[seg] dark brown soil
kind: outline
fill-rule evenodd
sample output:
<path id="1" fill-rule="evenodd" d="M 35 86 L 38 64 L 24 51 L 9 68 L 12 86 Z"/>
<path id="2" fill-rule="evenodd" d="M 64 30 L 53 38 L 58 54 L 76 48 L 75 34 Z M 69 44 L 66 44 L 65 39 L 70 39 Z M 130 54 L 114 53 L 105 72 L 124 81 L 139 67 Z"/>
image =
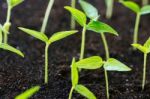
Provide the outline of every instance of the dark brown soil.
<path id="1" fill-rule="evenodd" d="M 41 42 L 18 30 L 17 27 L 21 26 L 37 30 L 41 30 L 40 29 L 42 23 L 42 19 L 44 15 L 48 0 L 25 0 L 25 2 L 19 6 L 13 9 L 12 20 L 13 25 L 11 29 L 11 33 L 9 36 L 9 44 L 10 44 L 24 52 L 26 58 L 21 58 L 18 56 L 9 52 L 1 50 L 0 57 L 0 99 L 13 99 L 17 95 L 23 91 L 35 85 L 39 85 L 43 87 L 41 89 L 37 94 L 32 97 L 32 99 L 67 99 L 69 91 L 71 87 L 70 72 L 70 64 L 73 57 L 79 58 L 80 46 L 80 31 L 78 34 L 56 43 L 50 46 L 49 51 L 49 85 L 43 85 L 44 69 L 44 47 L 45 45 Z M 101 14 L 101 20 L 108 23 L 114 27 L 118 31 L 120 35 L 119 37 L 114 37 L 111 35 L 107 35 L 107 39 L 109 43 L 110 50 L 111 56 L 120 60 L 129 66 L 133 69 L 131 72 L 109 72 L 110 95 L 111 99 L 150 99 L 150 69 L 149 62 L 150 58 L 148 58 L 147 71 L 147 78 L 145 90 L 141 92 L 141 87 L 143 60 L 143 54 L 137 51 L 132 51 L 131 46 L 135 19 L 135 14 L 130 11 L 117 2 L 115 4 L 114 15 L 111 20 L 105 19 L 105 8 L 103 0 L 92 0 L 93 5 L 95 5 L 99 10 Z M 49 36 L 58 31 L 65 30 L 69 30 L 70 16 L 68 12 L 63 9 L 64 6 L 69 4 L 68 0 L 54 0 L 56 1 L 54 6 L 50 17 L 50 21 L 47 28 L 47 35 Z M 102 68 L 101 70 L 87 71 L 83 70 L 80 74 L 80 82 L 86 86 L 93 91 L 96 96 L 100 99 L 106 99 L 105 92 L 105 82 Z M 86 57 L 97 55 L 105 57 L 103 45 L 99 34 L 94 33 L 88 31 L 86 39 L 86 49 L 85 51 Z M 142 16 L 141 23 L 139 33 L 139 42 L 142 43 L 149 37 L 150 30 L 149 25 L 150 21 L 150 16 Z M 3 23 L 5 20 L 6 10 L 6 5 L 4 1 L 0 0 L 0 23 Z M 75 93 L 73 95 L 74 99 L 84 99 L 79 94 Z M 81 30 L 80 25 L 78 29 Z"/>

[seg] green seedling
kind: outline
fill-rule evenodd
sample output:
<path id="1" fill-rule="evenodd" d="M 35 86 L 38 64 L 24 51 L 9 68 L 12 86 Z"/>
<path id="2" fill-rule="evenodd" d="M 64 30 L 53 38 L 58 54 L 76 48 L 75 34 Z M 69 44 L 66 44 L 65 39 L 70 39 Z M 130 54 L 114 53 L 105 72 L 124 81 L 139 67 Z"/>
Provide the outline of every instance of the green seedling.
<path id="1" fill-rule="evenodd" d="M 4 31 L 3 32 L 3 37 L 4 35 L 3 42 L 6 43 L 7 43 L 9 31 L 11 24 L 10 20 L 11 16 L 11 10 L 16 6 L 23 2 L 23 0 L 7 0 L 8 9 L 7 10 L 7 16 L 6 21 L 2 27 Z"/>
<path id="2" fill-rule="evenodd" d="M 96 69 L 100 69 L 102 66 L 104 69 L 104 71 L 117 71 L 121 72 L 126 71 L 131 71 L 131 68 L 130 68 L 121 62 L 113 58 L 110 58 L 106 60 L 107 61 L 102 60 L 102 58 L 98 56 L 91 56 L 93 57 L 86 58 L 79 61 L 75 63 L 76 67 L 80 69 L 87 69 L 91 70 Z M 106 87 L 106 91 L 107 99 L 109 99 L 109 87 L 108 76 L 109 75 L 105 74 Z"/>
<path id="3" fill-rule="evenodd" d="M 37 92 L 40 90 L 40 86 L 35 86 L 27 90 L 21 94 L 15 97 L 15 99 L 28 99 L 32 96 Z"/>
<path id="4" fill-rule="evenodd" d="M 144 89 L 146 78 L 146 68 L 147 54 L 149 54 L 150 52 L 150 38 L 143 44 L 145 45 L 137 44 L 132 44 L 133 47 L 139 50 L 143 53 L 144 53 L 144 57 L 143 70 L 143 75 L 142 86 L 143 91 Z"/>
<path id="5" fill-rule="evenodd" d="M 73 16 L 71 16 L 71 26 L 70 24 L 71 28 L 71 29 L 75 29 L 76 25 L 75 20 Z M 74 8 L 76 7 L 76 0 L 71 0 L 71 7 Z"/>
<path id="6" fill-rule="evenodd" d="M 24 57 L 24 54 L 22 52 L 15 48 L 5 43 L 1 43 L 0 45 L 0 49 L 8 50 L 9 51 L 19 55 L 19 56 Z"/>
<path id="7" fill-rule="evenodd" d="M 114 4 L 114 0 L 105 0 L 106 8 L 106 18 L 109 19 L 112 17 Z"/>
<path id="8" fill-rule="evenodd" d="M 79 31 L 74 30 L 70 31 L 66 31 L 58 32 L 53 35 L 49 38 L 44 34 L 44 33 L 29 29 L 25 28 L 19 27 L 19 29 L 28 34 L 42 41 L 46 44 L 45 49 L 45 82 L 47 85 L 48 81 L 48 49 L 51 44 L 66 37 L 76 33 L 77 32 Z"/>
<path id="9" fill-rule="evenodd" d="M 54 3 L 54 0 L 49 0 L 49 3 L 46 10 L 43 22 L 41 29 L 41 32 L 44 33 L 45 33 L 46 27 L 48 22 L 48 18 L 49 18 L 52 7 Z"/>
<path id="10" fill-rule="evenodd" d="M 136 19 L 134 31 L 133 42 L 134 43 L 138 43 L 138 33 L 139 29 L 140 19 L 142 15 L 145 15 L 150 13 L 150 5 L 146 5 L 146 6 L 140 8 L 140 6 L 134 2 L 132 1 L 125 1 L 121 0 L 120 2 L 126 7 L 132 10 L 132 11 L 136 13 Z"/>
<path id="11" fill-rule="evenodd" d="M 82 84 L 78 84 L 79 79 L 79 75 L 77 66 L 75 60 L 75 58 L 73 58 L 71 66 L 71 73 L 72 87 L 69 94 L 69 98 L 67 99 L 71 99 L 72 97 L 73 92 L 74 90 L 78 92 L 80 94 L 88 99 L 96 99 L 96 96 L 87 88 L 83 85 Z"/>

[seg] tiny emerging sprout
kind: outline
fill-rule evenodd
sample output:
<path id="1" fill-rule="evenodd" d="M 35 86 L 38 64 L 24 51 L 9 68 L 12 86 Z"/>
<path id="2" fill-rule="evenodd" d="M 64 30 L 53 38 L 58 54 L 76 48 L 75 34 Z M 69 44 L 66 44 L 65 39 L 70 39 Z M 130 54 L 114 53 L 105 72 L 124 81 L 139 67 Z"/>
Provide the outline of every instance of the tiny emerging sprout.
<path id="1" fill-rule="evenodd" d="M 76 24 L 75 20 L 73 16 L 71 16 L 71 24 L 70 25 L 71 29 L 75 29 L 76 25 Z M 71 0 L 71 6 L 72 8 L 76 8 L 76 0 Z"/>
<path id="2" fill-rule="evenodd" d="M 71 66 L 71 75 L 72 87 L 69 94 L 69 98 L 67 99 L 71 99 L 72 97 L 73 91 L 75 90 L 76 91 L 83 96 L 89 99 L 96 99 L 96 96 L 87 88 L 81 84 L 78 84 L 79 79 L 79 75 L 77 65 L 75 61 L 75 58 L 73 58 Z"/>
<path id="3" fill-rule="evenodd" d="M 75 30 L 69 31 L 65 31 L 54 33 L 49 39 L 44 33 L 29 29 L 25 28 L 19 27 L 19 29 L 28 34 L 42 41 L 46 44 L 45 49 L 45 80 L 44 80 L 47 85 L 48 81 L 48 49 L 51 44 L 66 37 L 76 33 L 77 32 L 79 31 Z"/>
<path id="4" fill-rule="evenodd" d="M 3 42 L 6 43 L 7 43 L 8 39 L 8 36 L 11 24 L 10 20 L 11 14 L 11 10 L 16 6 L 23 2 L 23 0 L 7 0 L 8 9 L 7 10 L 7 16 L 6 21 L 3 26 L 2 26 L 4 31 L 1 31 L 4 33 L 4 37 Z"/>
<path id="5" fill-rule="evenodd" d="M 21 94 L 15 97 L 15 99 L 28 99 L 32 96 L 37 92 L 40 90 L 40 86 L 35 86 L 27 90 Z"/>
<path id="6" fill-rule="evenodd" d="M 126 71 L 131 71 L 131 68 L 130 68 L 121 62 L 113 58 L 110 58 L 105 61 L 103 61 L 101 57 L 97 56 L 91 56 L 93 57 L 86 58 L 79 61 L 75 63 L 76 67 L 80 69 L 87 69 L 91 70 L 96 69 L 100 69 L 103 65 L 104 70 L 107 71 L 117 71 L 121 72 Z M 108 76 L 109 75 L 105 74 L 106 86 L 106 93 L 107 99 L 109 99 L 109 87 Z"/>
<path id="7" fill-rule="evenodd" d="M 140 21 L 140 17 L 143 15 L 149 14 L 150 12 L 150 5 L 143 6 L 141 9 L 140 6 L 134 2 L 132 1 L 128 1 L 120 0 L 121 3 L 126 7 L 130 9 L 134 12 L 136 13 L 136 19 L 134 31 L 133 42 L 134 43 L 138 43 L 138 34 Z"/>
<path id="8" fill-rule="evenodd" d="M 17 54 L 22 57 L 24 57 L 24 54 L 22 52 L 15 48 L 5 43 L 1 43 L 0 45 L 0 49 L 2 49 L 10 51 Z"/>
<path id="9" fill-rule="evenodd" d="M 143 91 L 144 89 L 146 78 L 146 68 L 147 54 L 149 54 L 150 52 L 150 38 L 143 44 L 145 45 L 137 44 L 132 44 L 133 47 L 139 50 L 143 53 L 144 53 L 144 57 L 143 70 L 143 75 L 142 86 Z"/>
<path id="10" fill-rule="evenodd" d="M 49 0 L 49 3 L 46 10 L 43 22 L 41 29 L 41 32 L 44 33 L 45 33 L 46 28 L 48 21 L 49 16 L 53 5 L 54 4 L 54 0 Z"/>

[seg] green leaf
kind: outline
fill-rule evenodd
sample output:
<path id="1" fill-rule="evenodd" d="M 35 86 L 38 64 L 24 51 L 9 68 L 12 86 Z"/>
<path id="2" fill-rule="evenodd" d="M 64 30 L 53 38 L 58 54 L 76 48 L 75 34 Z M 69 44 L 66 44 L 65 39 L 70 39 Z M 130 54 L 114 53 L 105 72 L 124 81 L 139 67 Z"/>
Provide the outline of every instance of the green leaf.
<path id="1" fill-rule="evenodd" d="M 40 87 L 41 86 L 36 86 L 34 87 L 33 87 L 27 90 L 21 94 L 15 97 L 15 99 L 28 99 L 38 91 L 39 91 Z"/>
<path id="2" fill-rule="evenodd" d="M 93 57 L 86 58 L 81 60 L 77 62 L 76 61 L 76 65 L 78 68 L 85 69 L 97 69 L 101 67 L 102 67 L 103 63 L 102 58 L 98 56 L 91 56 Z"/>
<path id="3" fill-rule="evenodd" d="M 10 51 L 19 55 L 23 57 L 24 57 L 24 54 L 22 52 L 15 48 L 7 44 L 3 43 L 1 43 L 0 45 L 0 49 L 1 47 L 2 49 Z"/>
<path id="4" fill-rule="evenodd" d="M 84 1 L 85 0 L 79 0 L 79 2 L 82 8 L 86 14 L 87 16 L 88 17 L 93 20 L 97 20 L 98 16 L 99 18 L 98 11 L 94 6 L 89 3 Z"/>
<path id="5" fill-rule="evenodd" d="M 48 44 L 55 42 L 64 38 L 71 35 L 77 33 L 75 32 L 79 32 L 77 30 L 74 30 L 70 31 L 65 31 L 54 33 L 54 35 L 52 35 L 48 41 Z"/>
<path id="6" fill-rule="evenodd" d="M 72 78 L 71 76 L 72 82 L 72 86 L 76 86 L 78 83 L 78 79 L 79 79 L 78 75 L 78 71 L 77 67 L 75 63 L 75 58 L 73 58 L 71 68 L 71 74 Z"/>
<path id="7" fill-rule="evenodd" d="M 116 35 L 117 37 L 118 35 L 118 34 L 113 28 L 106 24 L 102 22 L 96 21 L 92 21 L 87 25 L 87 29 L 98 33 L 107 33 L 105 32 Z"/>
<path id="8" fill-rule="evenodd" d="M 25 0 L 10 0 L 11 6 L 12 8 L 18 5 L 24 1 Z"/>
<path id="9" fill-rule="evenodd" d="M 130 68 L 121 62 L 113 58 L 109 58 L 104 64 L 104 69 L 108 71 L 131 71 L 131 68 Z"/>
<path id="10" fill-rule="evenodd" d="M 96 99 L 96 97 L 89 89 L 84 86 L 80 84 L 81 85 L 76 85 L 75 90 L 83 96 L 87 98 L 88 99 Z"/>
<path id="11" fill-rule="evenodd" d="M 140 44 L 132 44 L 133 47 L 139 50 L 144 53 L 149 53 L 148 48 L 144 47 L 147 45 L 143 46 Z"/>
<path id="12" fill-rule="evenodd" d="M 150 14 L 150 5 L 145 5 L 147 6 L 142 7 L 140 13 L 142 14 L 140 15 Z"/>
<path id="13" fill-rule="evenodd" d="M 136 13 L 139 13 L 140 12 L 140 8 L 139 5 L 132 1 L 121 1 L 122 4 L 126 7 L 130 9 Z"/>
<path id="14" fill-rule="evenodd" d="M 145 46 L 148 50 L 149 53 L 150 51 L 150 36 L 147 41 L 144 43 L 144 48 Z"/>
<path id="15" fill-rule="evenodd" d="M 48 43 L 48 37 L 43 33 L 33 30 L 21 27 L 19 27 L 19 29 L 28 34 L 46 43 L 47 41 Z"/>
<path id="16" fill-rule="evenodd" d="M 65 6 L 65 9 L 69 11 L 77 22 L 82 26 L 85 26 L 86 24 L 86 19 L 87 21 L 86 16 L 84 13 L 77 9 L 67 6 Z"/>

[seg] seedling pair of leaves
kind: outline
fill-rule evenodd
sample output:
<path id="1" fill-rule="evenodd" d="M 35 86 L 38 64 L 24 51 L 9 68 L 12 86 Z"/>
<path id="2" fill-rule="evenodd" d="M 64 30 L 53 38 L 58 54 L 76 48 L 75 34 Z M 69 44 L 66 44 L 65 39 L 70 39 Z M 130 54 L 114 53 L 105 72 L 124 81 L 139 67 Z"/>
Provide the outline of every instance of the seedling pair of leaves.
<path id="1" fill-rule="evenodd" d="M 129 71 L 132 69 L 130 68 L 121 62 L 113 58 L 110 58 L 107 60 L 106 61 L 102 60 L 102 58 L 98 56 L 91 56 L 93 57 L 86 58 L 81 60 L 77 62 L 76 63 L 74 58 L 72 64 L 72 87 L 76 90 L 76 85 L 78 85 L 78 77 L 79 79 L 78 73 L 78 69 L 86 69 L 90 70 L 99 69 L 103 67 L 105 71 L 121 71 L 119 72 L 125 71 Z M 77 89 L 78 92 L 84 96 L 84 95 L 89 99 L 96 99 L 96 98 L 92 92 L 90 92 L 81 88 L 79 89 L 82 91 L 78 91 Z M 108 78 L 106 84 L 107 86 L 108 84 Z M 109 96 L 107 96 L 107 99 L 109 99 Z M 109 94 L 108 92 L 107 95 Z"/>
<path id="2" fill-rule="evenodd" d="M 19 29 L 28 34 L 40 40 L 46 44 L 45 49 L 45 81 L 44 79 L 45 83 L 48 83 L 48 49 L 51 44 L 68 36 L 75 34 L 75 33 L 79 31 L 75 30 L 69 31 L 65 31 L 54 33 L 54 35 L 52 35 L 49 39 L 44 33 L 29 29 L 21 27 L 19 27 Z"/>
<path id="3" fill-rule="evenodd" d="M 143 44 L 145 45 L 137 44 L 132 44 L 133 47 L 139 50 L 143 53 L 144 53 L 144 57 L 143 70 L 143 77 L 142 84 L 142 88 L 143 90 L 145 86 L 146 76 L 146 66 L 147 58 L 147 54 L 149 54 L 150 52 L 150 38 Z"/>
<path id="4" fill-rule="evenodd" d="M 1 35 L 3 33 L 2 37 L 3 35 L 3 42 L 6 43 L 7 43 L 9 31 L 11 24 L 10 20 L 11 14 L 11 10 L 16 6 L 23 2 L 23 0 L 7 0 L 8 9 L 7 10 L 7 16 L 6 21 L 2 27 L 1 25 L 1 29 L 4 31 L 1 31 Z"/>
<path id="5" fill-rule="evenodd" d="M 40 90 L 40 86 L 35 86 L 27 90 L 19 95 L 14 98 L 16 99 L 28 99 L 32 96 L 37 92 Z"/>
<path id="6" fill-rule="evenodd" d="M 119 35 L 118 34 L 113 28 L 106 24 L 102 22 L 96 20 L 100 17 L 99 16 L 97 9 L 90 4 L 82 0 L 80 0 L 79 3 L 80 3 L 82 8 L 83 8 L 84 12 L 81 11 L 77 9 L 67 6 L 65 6 L 65 10 L 66 8 L 72 15 L 77 22 L 83 27 L 82 34 L 81 50 L 80 51 L 80 59 L 83 59 L 84 58 L 85 42 L 86 30 L 90 30 L 96 32 L 96 33 L 100 33 L 102 35 L 102 39 L 105 39 L 104 35 L 102 34 L 107 32 L 115 35 Z M 89 23 L 87 25 L 87 17 L 91 19 Z M 107 43 L 106 40 L 102 40 L 106 43 Z M 108 49 L 107 47 L 106 49 Z M 108 57 L 108 54 L 107 55 Z"/>
<path id="7" fill-rule="evenodd" d="M 146 15 L 150 13 L 150 5 L 146 5 L 140 8 L 140 6 L 134 2 L 132 1 L 128 1 L 120 0 L 120 1 L 123 5 L 131 10 L 136 13 L 136 18 L 134 31 L 133 42 L 134 43 L 138 43 L 138 33 L 139 29 L 140 19 L 142 15 Z"/>

